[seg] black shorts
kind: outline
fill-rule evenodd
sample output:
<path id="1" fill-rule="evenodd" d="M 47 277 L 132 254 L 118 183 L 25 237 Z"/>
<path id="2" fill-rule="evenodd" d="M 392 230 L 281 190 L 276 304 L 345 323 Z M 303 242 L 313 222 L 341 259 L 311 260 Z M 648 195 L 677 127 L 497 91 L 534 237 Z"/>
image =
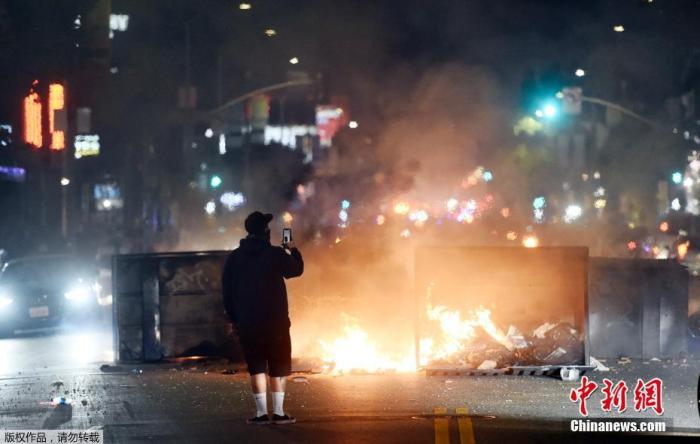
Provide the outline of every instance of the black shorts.
<path id="1" fill-rule="evenodd" d="M 266 373 L 273 377 L 281 377 L 291 375 L 291 341 L 289 330 L 285 332 L 270 334 L 252 334 L 240 332 L 240 341 L 248 368 L 250 374 Z"/>

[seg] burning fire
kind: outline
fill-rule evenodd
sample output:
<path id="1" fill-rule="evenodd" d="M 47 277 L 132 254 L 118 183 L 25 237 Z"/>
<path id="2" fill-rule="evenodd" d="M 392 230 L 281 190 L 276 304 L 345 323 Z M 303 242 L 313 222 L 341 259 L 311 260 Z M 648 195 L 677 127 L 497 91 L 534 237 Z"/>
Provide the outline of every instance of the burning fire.
<path id="1" fill-rule="evenodd" d="M 368 333 L 359 326 L 358 320 L 344 313 L 340 315 L 344 319 L 343 335 L 329 342 L 318 340 L 323 353 L 323 358 L 326 368 L 337 374 L 358 371 L 368 372 L 395 371 L 403 372 L 414 371 L 416 367 L 413 358 L 409 352 L 402 357 L 391 356 L 379 348 L 377 344 L 371 340 Z"/>
<path id="2" fill-rule="evenodd" d="M 469 311 L 467 316 L 463 317 L 459 310 L 451 310 L 442 305 L 432 306 L 429 302 L 426 308 L 426 317 L 436 327 L 430 336 L 420 338 L 420 354 L 418 363 L 411 343 L 402 350 L 396 350 L 395 345 L 392 350 L 383 349 L 361 326 L 357 319 L 344 313 L 340 315 L 343 320 L 342 334 L 331 341 L 319 340 L 325 370 L 335 374 L 354 372 L 366 372 L 370 373 L 391 371 L 402 372 L 411 372 L 435 360 L 449 359 L 464 349 L 477 335 L 477 329 L 481 329 L 509 350 L 513 350 L 515 346 L 505 333 L 492 321 L 490 310 L 482 307 Z"/>

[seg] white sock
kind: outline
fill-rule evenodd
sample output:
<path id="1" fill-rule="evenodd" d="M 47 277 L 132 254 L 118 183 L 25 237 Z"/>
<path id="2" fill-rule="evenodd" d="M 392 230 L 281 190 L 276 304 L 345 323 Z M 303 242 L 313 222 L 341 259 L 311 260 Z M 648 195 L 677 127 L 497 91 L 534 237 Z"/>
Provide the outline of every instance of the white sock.
<path id="1" fill-rule="evenodd" d="M 255 401 L 256 407 L 256 418 L 268 414 L 267 407 L 267 398 L 266 393 L 260 393 L 258 394 L 254 393 L 253 396 Z"/>
<path id="2" fill-rule="evenodd" d="M 280 416 L 284 416 L 284 412 L 283 405 L 284 400 L 285 392 L 271 392 L 273 405 L 273 413 Z"/>

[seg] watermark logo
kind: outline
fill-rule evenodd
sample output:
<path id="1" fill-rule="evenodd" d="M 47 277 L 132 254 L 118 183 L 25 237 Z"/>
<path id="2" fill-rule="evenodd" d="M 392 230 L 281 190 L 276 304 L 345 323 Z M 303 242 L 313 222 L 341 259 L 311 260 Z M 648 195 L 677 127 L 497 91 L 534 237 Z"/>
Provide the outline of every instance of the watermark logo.
<path id="1" fill-rule="evenodd" d="M 663 381 L 658 377 L 646 381 L 638 379 L 633 391 L 633 407 L 635 412 L 642 412 L 650 410 L 660 416 L 664 413 L 663 402 Z M 600 401 L 601 411 L 610 412 L 614 410 L 618 413 L 626 412 L 628 405 L 628 385 L 623 379 L 615 383 L 605 377 L 601 391 L 604 398 Z M 579 404 L 579 412 L 581 416 L 587 417 L 589 413 L 587 402 L 600 386 L 597 382 L 589 380 L 588 376 L 583 376 L 579 387 L 571 390 L 569 396 L 571 401 Z"/>

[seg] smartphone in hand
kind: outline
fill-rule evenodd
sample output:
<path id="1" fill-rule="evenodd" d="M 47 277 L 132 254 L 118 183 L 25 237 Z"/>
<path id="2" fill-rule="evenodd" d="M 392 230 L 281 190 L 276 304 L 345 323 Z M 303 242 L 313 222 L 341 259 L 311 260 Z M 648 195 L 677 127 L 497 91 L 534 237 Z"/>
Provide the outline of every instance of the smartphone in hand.
<path id="1" fill-rule="evenodd" d="M 283 231 L 282 241 L 282 245 L 286 247 L 287 246 L 292 242 L 292 232 L 291 228 L 284 228 Z"/>

